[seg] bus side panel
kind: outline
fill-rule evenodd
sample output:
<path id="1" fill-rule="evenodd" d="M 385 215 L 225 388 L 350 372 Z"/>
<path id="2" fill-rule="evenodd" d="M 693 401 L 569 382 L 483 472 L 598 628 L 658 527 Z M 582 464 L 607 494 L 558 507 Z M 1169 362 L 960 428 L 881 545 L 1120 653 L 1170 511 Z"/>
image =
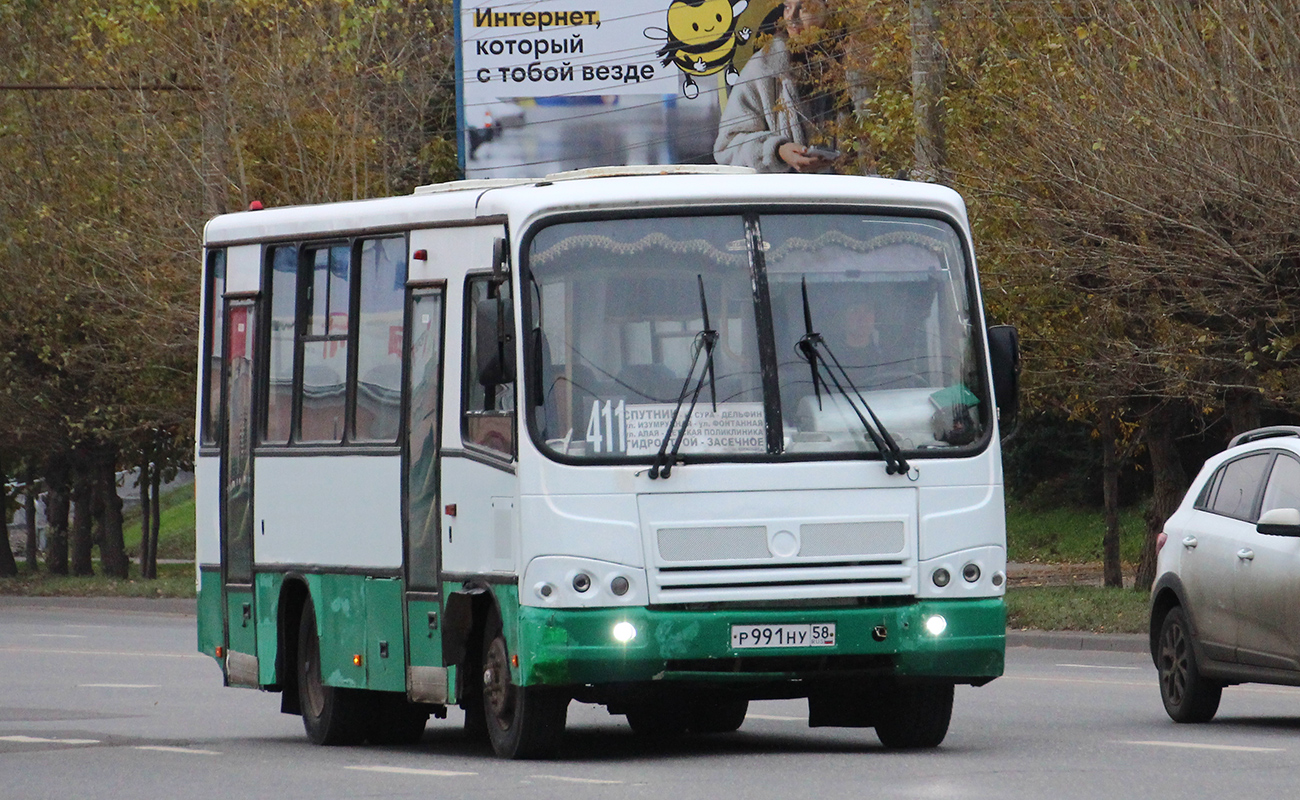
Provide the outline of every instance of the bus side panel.
<path id="1" fill-rule="evenodd" d="M 254 615 L 254 591 L 250 588 L 226 586 L 226 606 L 228 625 L 228 645 L 230 653 L 237 653 L 257 657 L 256 626 Z M 251 675 L 246 679 L 251 681 Z"/>
<path id="2" fill-rule="evenodd" d="M 198 569 L 197 621 L 198 651 L 215 658 L 217 647 L 222 646 L 224 638 L 221 602 L 221 573 L 219 568 L 214 566 L 203 566 Z"/>
<path id="3" fill-rule="evenodd" d="M 212 456 L 202 456 L 195 460 L 195 506 L 196 524 L 195 541 L 196 563 L 200 565 L 218 565 L 221 560 L 219 505 L 220 489 L 220 459 Z"/>
<path id="4" fill-rule="evenodd" d="M 402 585 L 399 580 L 390 578 L 370 578 L 365 581 L 364 594 L 366 617 L 366 645 L 364 651 L 364 663 L 368 688 L 375 690 L 406 692 L 405 665 L 406 661 L 402 633 Z"/>
<path id="5" fill-rule="evenodd" d="M 358 575 L 323 574 L 306 576 L 316 616 L 320 643 L 320 667 L 322 679 L 326 685 L 348 688 L 366 688 L 366 670 L 365 663 L 367 614 L 365 604 L 365 588 L 368 578 Z"/>
<path id="6" fill-rule="evenodd" d="M 256 631 L 259 662 L 259 684 L 263 686 L 281 683 L 281 678 L 277 673 L 277 668 L 280 633 L 278 625 L 279 617 L 279 604 L 284 576 L 278 573 L 258 572 L 254 578 L 254 588 L 256 595 Z"/>
<path id="7" fill-rule="evenodd" d="M 516 569 L 519 518 L 517 498 L 517 478 L 509 472 L 464 457 L 458 458 L 444 458 L 442 464 L 442 504 L 457 506 L 457 516 L 443 515 L 443 571 L 457 574 L 514 573 Z"/>

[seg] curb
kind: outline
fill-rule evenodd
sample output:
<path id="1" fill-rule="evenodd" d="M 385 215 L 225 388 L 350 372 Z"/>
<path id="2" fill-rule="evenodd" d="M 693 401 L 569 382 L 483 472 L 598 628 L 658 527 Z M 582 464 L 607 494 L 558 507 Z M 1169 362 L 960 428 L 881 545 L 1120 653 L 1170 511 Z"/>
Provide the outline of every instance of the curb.
<path id="1" fill-rule="evenodd" d="M 1006 645 L 1010 647 L 1024 647 L 1067 650 L 1148 653 L 1150 649 L 1149 637 L 1141 634 L 1105 634 L 1070 631 L 1007 630 Z"/>
<path id="2" fill-rule="evenodd" d="M 45 610 L 71 610 L 101 613 L 146 613 L 196 617 L 196 599 L 190 598 L 84 597 L 0 596 L 0 609 Z"/>

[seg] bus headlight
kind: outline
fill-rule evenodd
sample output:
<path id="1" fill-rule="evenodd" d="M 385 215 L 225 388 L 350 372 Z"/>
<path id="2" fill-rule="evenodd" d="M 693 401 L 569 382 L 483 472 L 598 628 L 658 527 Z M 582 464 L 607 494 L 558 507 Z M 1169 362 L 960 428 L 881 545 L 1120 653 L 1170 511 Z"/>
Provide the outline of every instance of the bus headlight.
<path id="1" fill-rule="evenodd" d="M 634 625 L 626 621 L 621 621 L 613 626 L 612 633 L 614 639 L 621 644 L 625 644 L 631 641 L 636 637 L 637 633 Z"/>
<path id="2" fill-rule="evenodd" d="M 947 622 L 945 618 L 941 615 L 935 615 L 928 617 L 924 622 L 924 626 L 927 632 L 934 636 L 939 636 L 946 630 Z"/>

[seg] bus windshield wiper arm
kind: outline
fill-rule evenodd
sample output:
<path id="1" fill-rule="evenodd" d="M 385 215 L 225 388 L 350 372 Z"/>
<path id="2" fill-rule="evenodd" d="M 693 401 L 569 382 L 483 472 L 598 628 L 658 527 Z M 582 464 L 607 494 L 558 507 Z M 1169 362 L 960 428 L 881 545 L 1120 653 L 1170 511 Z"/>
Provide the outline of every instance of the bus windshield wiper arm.
<path id="1" fill-rule="evenodd" d="M 884 459 L 887 474 L 906 474 L 910 468 L 902 453 L 901 449 L 852 381 L 821 335 L 814 330 L 805 278 L 801 286 L 806 333 L 797 341 L 796 348 L 800 354 L 810 365 L 814 389 L 820 409 L 821 405 L 821 386 L 826 385 L 828 393 L 832 384 L 838 393 L 846 399 L 871 440 Z M 821 374 L 819 363 L 830 379 L 829 385 Z M 860 409 L 854 398 L 862 405 Z"/>
<path id="2" fill-rule="evenodd" d="M 649 473 L 651 479 L 670 477 L 672 466 L 677 456 L 706 377 L 709 379 L 712 407 L 716 413 L 716 381 L 714 369 L 713 351 L 719 337 L 718 331 L 711 329 L 702 275 L 698 275 L 703 329 L 696 335 L 693 347 L 692 360 L 668 426 Z M 693 389 L 690 393 L 690 404 L 674 441 L 673 434 L 677 419 L 692 383 L 701 352 L 705 354 L 704 367 L 695 381 Z M 669 450 L 669 441 L 673 444 Z"/>

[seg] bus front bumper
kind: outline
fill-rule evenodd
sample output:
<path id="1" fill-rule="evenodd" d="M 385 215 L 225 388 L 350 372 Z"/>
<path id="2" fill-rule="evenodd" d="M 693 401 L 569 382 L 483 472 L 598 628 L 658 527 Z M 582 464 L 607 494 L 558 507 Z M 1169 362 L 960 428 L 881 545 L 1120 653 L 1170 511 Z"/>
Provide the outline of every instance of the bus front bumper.
<path id="1" fill-rule="evenodd" d="M 568 609 L 521 607 L 517 649 L 520 655 L 518 682 L 524 685 L 568 686 L 651 681 L 749 682 L 843 676 L 949 679 L 957 683 L 983 683 L 1003 674 L 1005 651 L 1005 604 L 1000 598 L 953 601 L 918 601 L 888 606 L 837 608 L 678 610 L 636 608 Z M 809 646 L 737 647 L 732 640 L 743 631 L 762 633 L 780 625 L 786 631 L 834 624 L 834 643 Z"/>

